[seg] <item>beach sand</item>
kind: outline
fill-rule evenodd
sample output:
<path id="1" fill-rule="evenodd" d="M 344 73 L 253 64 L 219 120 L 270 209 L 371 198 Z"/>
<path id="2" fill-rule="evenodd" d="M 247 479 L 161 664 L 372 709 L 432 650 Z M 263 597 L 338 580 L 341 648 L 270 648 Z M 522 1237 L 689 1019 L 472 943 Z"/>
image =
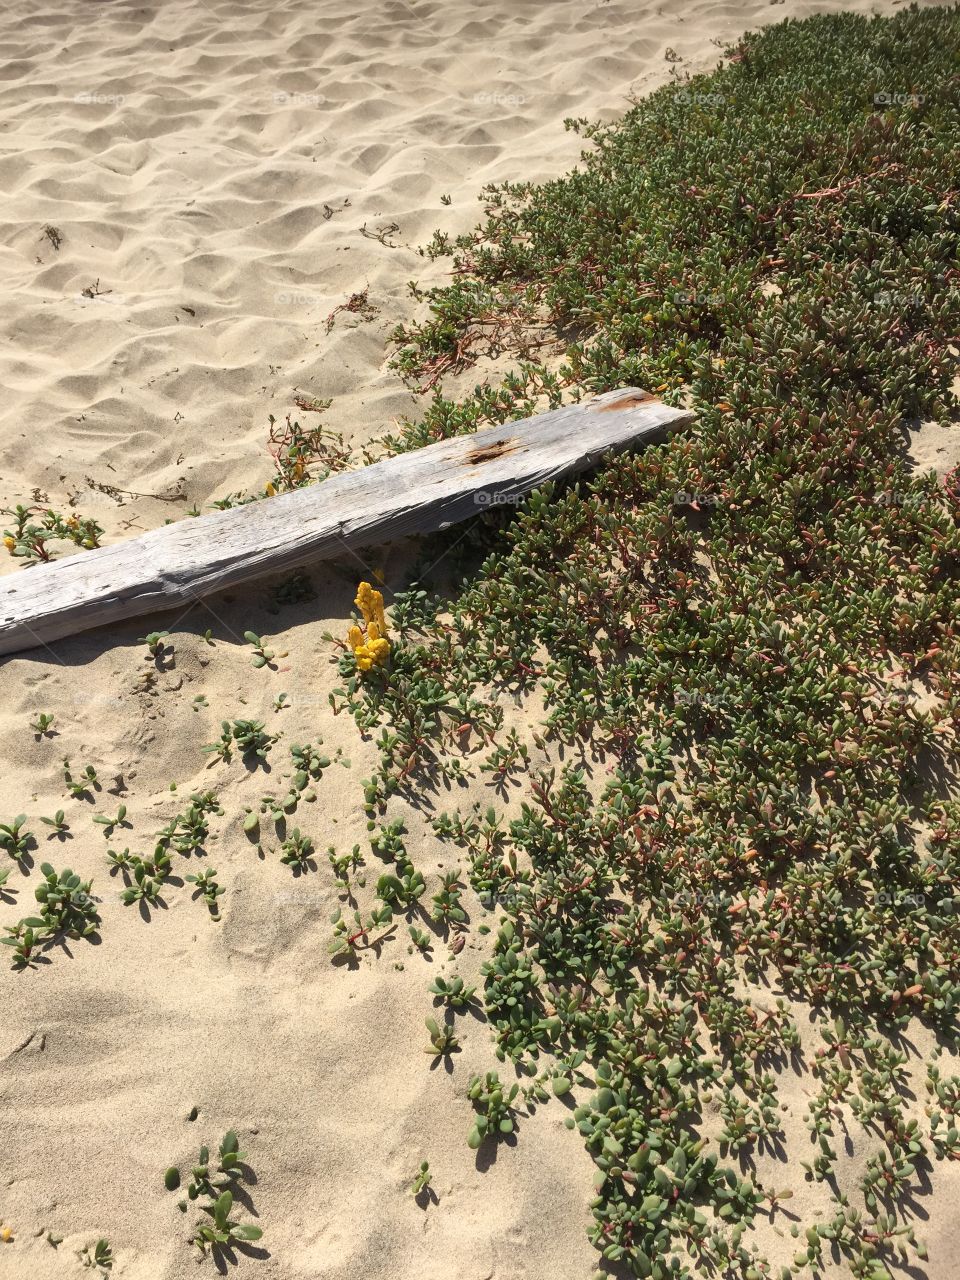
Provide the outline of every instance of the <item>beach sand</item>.
<path id="1" fill-rule="evenodd" d="M 272 613 L 269 587 L 248 587 L 157 623 L 173 631 L 174 664 L 157 673 L 136 642 L 147 626 L 137 621 L 8 660 L 0 671 L 0 729 L 4 743 L 0 819 L 25 811 L 40 843 L 32 856 L 92 876 L 104 923 L 99 944 L 80 942 L 31 973 L 1 971 L 0 1090 L 4 1115 L 0 1216 L 16 1237 L 0 1250 L 0 1278 L 37 1280 L 82 1274 L 75 1252 L 102 1235 L 112 1243 L 117 1278 L 155 1280 L 196 1275 L 188 1217 L 162 1187 L 163 1171 L 235 1127 L 258 1179 L 243 1217 L 263 1224 L 262 1257 L 241 1257 L 236 1274 L 307 1280 L 573 1280 L 591 1275 L 599 1259 L 585 1236 L 593 1166 L 557 1101 L 520 1120 L 518 1142 L 477 1158 L 464 1141 L 474 1115 L 464 1093 L 470 1074 L 498 1068 L 487 1025 L 470 1015 L 457 1019 L 462 1048 L 449 1070 L 425 1054 L 430 979 L 443 969 L 478 981 L 485 939 L 476 933 L 455 962 L 438 943 L 432 961 L 408 952 L 406 932 L 352 969 L 329 962 L 330 915 L 340 901 L 324 851 L 360 845 L 375 880 L 359 785 L 376 751 L 327 700 L 338 679 L 323 631 L 344 634 L 357 582 L 392 562 L 362 559 L 312 570 L 313 598 Z M 751 27 L 833 9 L 892 12 L 895 5 L 784 3 L 433 3 L 344 4 L 338 0 L 90 5 L 42 0 L 28 12 L 0 12 L 0 165 L 4 344 L 0 350 L 0 506 L 32 499 L 98 519 L 112 542 L 269 480 L 268 415 L 283 419 L 299 396 L 333 400 L 325 420 L 355 445 L 371 441 L 420 404 L 388 367 L 393 326 L 420 313 L 406 282 L 436 283 L 445 269 L 415 252 L 437 228 L 452 234 L 474 225 L 484 184 L 559 176 L 576 162 L 582 143 L 561 124 L 565 116 L 615 119 L 633 95 L 716 64 L 723 46 Z M 206 788 L 217 790 L 225 815 L 212 817 L 208 859 L 226 890 L 221 924 L 182 885 L 147 919 L 123 904 L 104 864 L 107 847 L 149 852 L 158 829 Z M 319 870 L 295 880 L 268 838 L 263 858 L 241 830 L 243 808 L 282 786 L 290 743 L 321 740 L 333 763 L 295 820 L 316 839 Z M 225 716 L 263 719 L 278 741 L 269 775 L 203 755 Z M 945 1192 L 921 1230 L 931 1246 L 930 1280 L 956 1274 L 956 1167 L 936 1173 Z M 414 809 L 407 817 L 411 854 L 435 893 L 439 870 L 456 862 Z M 95 766 L 104 789 L 91 802 L 64 798 L 62 759 Z M 29 913 L 35 879 L 14 871 L 0 905 L 0 924 Z M 278 671 L 252 670 L 245 628 L 278 636 Z M 407 1188 L 421 1161 L 428 1158 L 439 1203 L 418 1204 Z M 783 1087 L 795 1130 L 813 1085 L 808 1074 Z M 131 826 L 107 839 L 91 819 L 126 802 Z M 72 831 L 61 843 L 37 818 L 63 807 Z M 37 738 L 28 726 L 39 711 L 54 712 L 56 736 Z M 362 292 L 369 311 L 327 316 Z M 805 1188 L 795 1162 L 775 1179 Z M 941 463 L 932 435 L 922 451 L 927 466 Z M 481 781 L 456 802 L 490 798 Z M 4 555 L 0 571 L 25 572 Z"/>

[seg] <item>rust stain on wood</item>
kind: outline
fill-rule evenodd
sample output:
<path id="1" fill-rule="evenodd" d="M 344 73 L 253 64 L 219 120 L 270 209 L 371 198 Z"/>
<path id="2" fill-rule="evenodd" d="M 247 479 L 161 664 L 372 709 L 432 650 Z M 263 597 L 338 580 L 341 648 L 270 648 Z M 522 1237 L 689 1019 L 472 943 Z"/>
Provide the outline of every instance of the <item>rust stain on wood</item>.
<path id="1" fill-rule="evenodd" d="M 645 403 L 660 402 L 659 397 L 642 391 L 630 393 L 609 401 L 593 406 L 595 412 L 602 413 L 626 410 Z"/>
<path id="2" fill-rule="evenodd" d="M 486 446 L 479 446 L 466 455 L 464 462 L 469 465 L 476 465 L 495 460 L 513 452 L 517 446 L 517 442 L 513 440 L 503 440 Z"/>

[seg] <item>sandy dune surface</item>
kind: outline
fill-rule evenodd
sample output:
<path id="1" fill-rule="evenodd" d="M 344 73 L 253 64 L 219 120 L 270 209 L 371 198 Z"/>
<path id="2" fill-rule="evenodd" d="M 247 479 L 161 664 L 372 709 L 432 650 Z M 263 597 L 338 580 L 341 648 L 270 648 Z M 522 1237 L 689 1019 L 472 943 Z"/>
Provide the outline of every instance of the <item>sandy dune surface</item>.
<path id="1" fill-rule="evenodd" d="M 406 3 L 197 3 L 42 5 L 26 16 L 9 7 L 0 17 L 6 61 L 0 72 L 0 269 L 5 301 L 0 369 L 0 501 L 26 501 L 38 485 L 61 508 L 71 495 L 116 537 L 181 515 L 189 506 L 264 481 L 267 416 L 284 416 L 296 392 L 334 398 L 331 421 L 353 437 L 374 437 L 412 404 L 384 359 L 387 334 L 413 308 L 406 282 L 430 279 L 430 267 L 416 252 L 437 227 L 456 232 L 473 224 L 483 183 L 558 175 L 576 161 L 582 143 L 561 125 L 565 116 L 615 117 L 630 95 L 716 63 L 722 48 L 750 26 L 836 7 L 827 4 L 595 3 Z M 343 312 L 326 334 L 325 318 L 352 294 L 365 290 L 378 314 L 366 324 Z M 122 510 L 97 484 L 160 497 L 126 497 Z M 49 224 L 64 237 L 58 250 L 42 232 Z"/>
<path id="2" fill-rule="evenodd" d="M 406 937 L 353 970 L 329 963 L 329 916 L 340 900 L 324 852 L 360 844 L 376 877 L 358 788 L 375 751 L 327 701 L 337 679 L 323 629 L 343 633 L 357 581 L 382 565 L 341 564 L 313 573 L 314 598 L 273 614 L 267 590 L 245 590 L 177 624 L 174 660 L 158 672 L 145 660 L 137 623 L 11 660 L 0 669 L 1 819 L 26 811 L 40 846 L 33 856 L 93 877 L 103 916 L 102 938 L 23 975 L 1 969 L 0 1090 L 4 1114 L 0 1218 L 15 1234 L 0 1250 L 0 1278 L 37 1280 L 84 1274 L 75 1253 L 102 1234 L 115 1249 L 114 1277 L 161 1280 L 198 1274 L 187 1240 L 193 1221 L 162 1188 L 162 1172 L 236 1127 L 256 1177 L 243 1216 L 265 1226 L 261 1255 L 239 1258 L 237 1275 L 342 1280 L 571 1280 L 591 1275 L 598 1258 L 585 1237 L 592 1166 L 558 1102 L 521 1121 L 519 1142 L 479 1161 L 467 1147 L 469 1075 L 498 1066 L 483 1022 L 459 1018 L 462 1049 L 449 1071 L 426 1056 L 427 982 L 443 967 L 478 977 L 482 936 L 452 963 L 441 945 L 430 960 L 407 952 Z M 564 116 L 616 117 L 631 95 L 712 65 L 743 29 L 842 6 L 816 3 L 575 3 L 297 0 L 88 4 L 40 2 L 0 11 L 0 271 L 4 300 L 0 354 L 0 506 L 29 501 L 38 489 L 55 508 L 97 517 L 113 541 L 240 490 L 261 489 L 272 469 L 265 447 L 269 414 L 283 419 L 297 395 L 333 399 L 327 420 L 353 443 L 374 439 L 417 404 L 388 367 L 390 330 L 415 311 L 406 282 L 438 280 L 440 271 L 415 251 L 438 228 L 455 233 L 474 223 L 484 183 L 556 176 L 574 164 L 582 143 L 563 129 Z M 225 812 L 210 819 L 209 859 L 227 890 L 222 924 L 214 924 L 183 884 L 148 919 L 120 902 L 103 857 L 108 847 L 149 851 L 154 833 L 202 789 L 215 788 Z M 295 880 L 267 840 L 263 858 L 241 831 L 243 809 L 281 786 L 291 743 L 320 740 L 330 759 L 313 809 L 295 819 L 316 838 L 319 871 Z M 262 718 L 279 740 L 269 776 L 202 755 L 225 716 Z M 431 839 L 423 814 L 408 812 L 409 845 L 433 892 L 448 848 Z M 927 1224 L 932 1278 L 950 1276 L 960 1240 L 948 1217 Z M 253 672 L 241 632 L 284 630 L 279 670 Z M 62 760 L 95 765 L 103 789 L 88 800 L 64 799 Z M 13 875 L 0 899 L 0 924 L 28 911 L 37 872 Z M 419 1161 L 429 1158 L 439 1203 L 417 1204 L 408 1188 Z M 126 802 L 130 826 L 107 839 L 90 819 Z M 70 837 L 49 839 L 36 818 L 66 808 Z M 39 711 L 54 712 L 56 737 L 36 737 L 27 726 Z M 330 313 L 364 291 L 368 310 Z M 797 1083 L 793 1123 L 798 1126 L 809 1084 Z M 4 555 L 2 572 L 24 572 Z"/>

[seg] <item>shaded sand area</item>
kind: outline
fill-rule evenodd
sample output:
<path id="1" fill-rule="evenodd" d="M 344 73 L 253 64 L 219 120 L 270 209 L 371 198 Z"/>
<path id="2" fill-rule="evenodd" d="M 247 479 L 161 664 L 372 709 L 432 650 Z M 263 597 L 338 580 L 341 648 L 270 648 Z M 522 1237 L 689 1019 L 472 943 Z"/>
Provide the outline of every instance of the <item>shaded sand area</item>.
<path id="1" fill-rule="evenodd" d="M 263 1243 L 239 1259 L 236 1274 L 300 1280 L 573 1280 L 591 1275 L 598 1257 L 585 1236 L 592 1165 L 559 1099 L 520 1117 L 518 1143 L 476 1155 L 464 1141 L 474 1116 L 464 1090 L 470 1075 L 497 1068 L 487 1025 L 470 1015 L 457 1019 L 461 1050 L 446 1065 L 427 1056 L 428 982 L 452 968 L 476 985 L 486 949 L 476 930 L 454 964 L 442 940 L 429 958 L 409 950 L 405 923 L 380 957 L 367 953 L 355 969 L 329 962 L 330 915 L 342 901 L 325 852 L 360 846 L 371 881 L 377 874 L 359 788 L 377 753 L 328 699 L 338 680 L 325 630 L 344 635 L 358 579 L 396 571 L 399 552 L 314 569 L 308 597 L 281 606 L 268 583 L 157 622 L 175 633 L 172 657 L 147 661 L 138 622 L 7 661 L 0 670 L 1 820 L 24 811 L 38 841 L 29 878 L 15 868 L 0 895 L 0 924 L 27 914 L 42 860 L 92 879 L 102 918 L 101 939 L 54 950 L 34 972 L 1 971 L 0 1092 L 6 1119 L 0 1168 L 0 1218 L 15 1235 L 0 1251 L 0 1278 L 41 1280 L 83 1274 L 75 1252 L 104 1235 L 123 1280 L 169 1280 L 198 1274 L 188 1237 L 194 1221 L 162 1187 L 162 1173 L 235 1128 L 255 1175 L 241 1217 L 264 1225 Z M 0 349 L 0 506 L 32 500 L 96 518 L 115 541 L 239 491 L 260 491 L 273 471 L 266 445 L 269 414 L 282 420 L 298 400 L 332 399 L 326 422 L 359 447 L 419 404 L 388 367 L 390 331 L 419 312 L 406 282 L 436 283 L 444 270 L 415 252 L 438 227 L 452 235 L 474 224 L 484 183 L 558 176 L 575 163 L 582 141 L 562 129 L 564 116 L 616 118 L 632 95 L 714 65 L 724 45 L 752 26 L 841 7 L 810 3 L 431 3 L 368 5 L 281 3 L 48 4 L 0 13 L 0 223 L 4 345 Z M 123 906 L 105 850 L 150 851 L 156 833 L 209 789 L 224 811 L 208 813 L 207 859 L 178 859 L 160 907 Z M 242 829 L 245 809 L 289 786 L 290 745 L 310 742 L 329 760 L 294 820 L 315 839 L 317 869 L 295 878 L 264 823 L 262 849 Z M 276 741 L 266 770 L 209 760 L 223 718 L 263 720 Z M 931 1249 L 930 1280 L 954 1276 L 960 1247 L 949 1168 L 938 1170 L 946 1209 L 921 1226 Z M 408 845 L 432 895 L 455 860 L 431 835 L 427 815 L 407 806 Z M 191 861 L 214 867 L 225 892 L 220 924 L 190 892 Z M 253 670 L 242 632 L 282 630 L 274 669 Z M 801 1139 L 810 1078 L 782 1084 L 787 1130 Z M 94 765 L 100 789 L 66 797 L 63 758 L 75 776 Z M 923 437 L 920 460 L 944 472 L 949 439 Z M 438 1202 L 416 1201 L 408 1186 L 426 1158 Z M 481 779 L 457 797 L 461 807 L 491 798 Z M 60 835 L 38 821 L 62 808 L 70 830 Z M 52 736 L 30 730 L 40 711 L 55 714 Z M 816 1206 L 795 1164 L 783 1176 Z M 522 727 L 530 712 L 508 705 L 506 723 Z M 114 832 L 91 819 L 127 810 Z M 486 915 L 469 890 L 464 899 L 474 923 Z M 857 12 L 892 12 L 896 6 L 851 4 Z"/>

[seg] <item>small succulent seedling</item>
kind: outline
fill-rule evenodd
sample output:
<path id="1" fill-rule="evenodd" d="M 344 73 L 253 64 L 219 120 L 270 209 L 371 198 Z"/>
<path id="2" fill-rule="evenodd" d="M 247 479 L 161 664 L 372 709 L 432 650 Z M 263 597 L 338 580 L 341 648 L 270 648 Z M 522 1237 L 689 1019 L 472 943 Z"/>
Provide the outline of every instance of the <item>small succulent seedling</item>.
<path id="1" fill-rule="evenodd" d="M 448 981 L 442 977 L 438 977 L 429 985 L 429 990 L 436 998 L 435 1003 L 442 1001 L 455 1010 L 459 1011 L 468 1007 L 475 998 L 476 989 L 465 985 L 464 980 L 458 975 Z"/>
<path id="2" fill-rule="evenodd" d="M 198 1163 L 192 1168 L 186 1198 L 178 1203 L 180 1208 L 185 1213 L 190 1202 L 208 1201 L 199 1205 L 202 1212 L 208 1215 L 210 1221 L 201 1220 L 191 1241 L 205 1254 L 208 1248 L 258 1240 L 263 1232 L 256 1225 L 237 1223 L 230 1218 L 233 1205 L 233 1186 L 242 1173 L 244 1156 L 239 1147 L 239 1140 L 235 1132 L 229 1130 L 220 1143 L 216 1168 L 211 1167 L 209 1148 L 205 1145 L 200 1148 Z M 173 1193 L 181 1187 L 181 1173 L 175 1165 L 164 1173 L 164 1186 Z M 195 1119 L 199 1109 L 193 1108 L 188 1119 Z"/>
<path id="3" fill-rule="evenodd" d="M 330 865 L 334 873 L 336 887 L 340 890 L 349 894 L 351 887 L 350 872 L 363 866 L 363 860 L 360 854 L 360 847 L 357 843 L 348 854 L 338 854 L 334 846 L 329 846 L 327 852 Z"/>
<path id="4" fill-rule="evenodd" d="M 235 1222 L 230 1217 L 233 1206 L 233 1194 L 226 1189 L 212 1205 L 201 1206 L 202 1211 L 209 1214 L 212 1222 L 200 1224 L 192 1241 L 204 1255 L 210 1246 L 221 1246 L 235 1243 L 256 1241 L 262 1237 L 263 1232 L 259 1226 Z"/>
<path id="5" fill-rule="evenodd" d="M 53 817 L 49 817 L 41 816 L 40 821 L 53 829 L 50 838 L 59 835 L 64 835 L 70 830 L 65 820 L 64 810 L 56 810 L 56 812 Z"/>
<path id="6" fill-rule="evenodd" d="M 771 1216 L 773 1215 L 783 1202 L 793 1198 L 793 1190 L 788 1188 L 778 1191 L 768 1190 L 765 1195 L 766 1202 L 769 1204 Z"/>
<path id="7" fill-rule="evenodd" d="M 91 791 L 100 789 L 95 768 L 91 765 L 87 764 L 79 778 L 75 778 L 71 773 L 69 760 L 65 758 L 63 762 L 65 784 L 71 796 L 76 799 L 87 799 L 92 798 Z"/>
<path id="8" fill-rule="evenodd" d="M 91 881 L 85 882 L 68 868 L 58 873 L 49 863 L 42 863 L 40 869 L 43 880 L 35 889 L 35 897 L 39 907 L 44 927 L 52 934 L 59 934 L 76 939 L 93 936 L 100 923 L 96 905 L 91 895 Z"/>
<path id="9" fill-rule="evenodd" d="M 292 867 L 296 871 L 302 872 L 314 868 L 313 856 L 315 851 L 313 839 L 301 833 L 300 828 L 294 828 L 292 832 L 282 841 L 281 846 L 282 851 L 281 862 Z"/>
<path id="10" fill-rule="evenodd" d="M 440 891 L 432 899 L 431 918 L 439 924 L 449 927 L 464 924 L 467 919 L 466 912 L 461 905 L 461 885 L 457 871 L 449 871 L 442 876 Z"/>
<path id="11" fill-rule="evenodd" d="M 428 1017 L 424 1020 L 430 1036 L 430 1044 L 424 1051 L 436 1057 L 444 1057 L 460 1050 L 459 1042 L 452 1026 L 448 1024 L 439 1025 L 434 1017 Z"/>
<path id="12" fill-rule="evenodd" d="M 423 955 L 428 955 L 433 947 L 434 941 L 433 937 L 427 932 L 415 926 L 410 926 L 408 931 L 413 947 Z"/>
<path id="13" fill-rule="evenodd" d="M 232 755 L 233 735 L 229 721 L 223 721 L 221 736 L 215 743 L 207 744 L 201 748 L 205 752 L 214 754 L 223 761 L 229 761 Z"/>
<path id="14" fill-rule="evenodd" d="M 171 872 L 171 859 L 163 843 L 157 843 L 152 854 L 136 859 L 134 865 L 142 865 L 148 875 L 155 877 L 159 880 L 167 879 Z"/>
<path id="15" fill-rule="evenodd" d="M 396 819 L 383 825 L 380 832 L 370 840 L 372 850 L 382 859 L 386 862 L 399 862 L 405 858 L 405 845 L 403 839 L 405 828 L 402 819 Z"/>
<path id="16" fill-rule="evenodd" d="M 233 745 L 237 746 L 243 758 L 252 756 L 261 761 L 265 760 L 272 744 L 276 739 L 266 733 L 264 723 L 259 721 L 240 719 L 231 722 L 223 720 L 221 737 L 217 742 L 203 747 L 203 751 L 215 753 L 221 760 L 230 761 Z"/>
<path id="17" fill-rule="evenodd" d="M 222 815 L 224 811 L 213 791 L 192 793 L 189 806 L 170 820 L 157 836 L 159 842 L 185 856 L 203 852 L 205 842 L 209 834 L 208 814 Z"/>
<path id="18" fill-rule="evenodd" d="M 129 846 L 121 850 L 107 849 L 107 862 L 112 875 L 118 870 L 124 873 L 130 872 L 139 860 L 137 856 L 130 851 Z"/>
<path id="19" fill-rule="evenodd" d="M 290 752 L 295 771 L 293 781 L 294 787 L 300 791 L 306 790 L 310 779 L 319 780 L 322 776 L 324 770 L 329 767 L 331 762 L 329 757 L 320 751 L 317 745 L 309 743 L 303 745 L 294 744 L 290 747 Z"/>
<path id="20" fill-rule="evenodd" d="M 214 1200 L 221 1191 L 231 1188 L 235 1179 L 240 1176 L 245 1155 L 240 1151 L 238 1135 L 232 1130 L 226 1133 L 219 1146 L 217 1164 L 211 1169 L 210 1152 L 208 1145 L 201 1145 L 197 1163 L 191 1170 L 191 1180 L 187 1187 L 187 1197 L 192 1202 L 204 1196 Z M 181 1176 L 178 1168 L 172 1167 L 165 1172 L 165 1183 L 172 1183 Z M 174 1190 L 176 1186 L 170 1185 L 167 1189 Z"/>
<path id="21" fill-rule="evenodd" d="M 103 834 L 105 838 L 109 838 L 114 832 L 117 827 L 125 827 L 129 828 L 131 824 L 125 821 L 127 810 L 125 804 L 119 804 L 115 818 L 108 815 L 94 815 L 93 822 L 103 827 Z"/>
<path id="22" fill-rule="evenodd" d="M 316 743 L 310 742 L 303 744 L 295 743 L 290 745 L 290 755 L 295 768 L 299 770 L 304 770 L 311 778 L 318 778 L 322 775 L 322 771 L 330 765 L 330 759 L 321 749 L 323 742 L 322 737 L 318 737 Z"/>
<path id="23" fill-rule="evenodd" d="M 344 917 L 339 906 L 332 915 L 330 920 L 334 927 L 333 937 L 329 945 L 329 951 L 333 956 L 344 955 L 353 955 L 361 949 L 375 948 L 393 932 L 393 915 L 388 905 L 373 909 L 364 921 L 359 910 L 354 910 L 349 918 Z"/>
<path id="24" fill-rule="evenodd" d="M 3 926 L 7 936 L 0 938 L 0 942 L 13 948 L 13 956 L 12 967 L 18 971 L 30 967 L 36 967 L 36 953 L 38 946 L 49 936 L 49 931 L 44 920 L 35 918 L 27 918 L 13 925 Z"/>
<path id="25" fill-rule="evenodd" d="M 34 844 L 34 839 L 30 832 L 25 829 L 26 814 L 19 814 L 8 824 L 0 824 L 0 846 L 13 858 L 18 861 L 22 861 Z"/>
<path id="26" fill-rule="evenodd" d="M 504 744 L 499 745 L 480 766 L 481 771 L 491 774 L 490 784 L 499 790 L 504 791 L 512 773 L 524 771 L 529 767 L 529 753 L 527 748 L 520 740 L 516 730 L 511 729 Z"/>
<path id="27" fill-rule="evenodd" d="M 501 1083 L 497 1072 L 487 1072 L 485 1076 L 473 1075 L 468 1088 L 468 1096 L 478 1113 L 467 1138 L 468 1146 L 476 1150 L 486 1138 L 505 1136 L 514 1131 L 514 1122 L 511 1115 L 511 1105 L 520 1091 L 517 1083 L 508 1088 Z"/>
<path id="28" fill-rule="evenodd" d="M 208 908 L 212 917 L 216 920 L 220 919 L 218 903 L 217 899 L 227 891 L 216 882 L 216 870 L 208 869 L 198 875 L 187 875 L 186 880 L 195 885 L 194 897 L 202 897 Z"/>
<path id="29" fill-rule="evenodd" d="M 169 631 L 153 631 L 138 639 L 138 643 L 146 645 L 148 650 L 148 660 L 160 660 L 169 649 L 172 653 L 172 646 L 167 646 L 164 642 L 169 636 Z"/>
<path id="30" fill-rule="evenodd" d="M 218 1148 L 220 1171 L 230 1178 L 239 1176 L 240 1168 L 245 1158 L 244 1154 L 240 1151 L 239 1140 L 235 1131 L 230 1130 L 224 1136 Z"/>
<path id="31" fill-rule="evenodd" d="M 120 897 L 124 904 L 128 906 L 138 902 L 144 902 L 154 906 L 159 905 L 162 886 L 162 879 L 148 870 L 148 864 L 139 858 L 135 858 L 132 865 L 132 882 L 121 891 Z"/>
<path id="32" fill-rule="evenodd" d="M 244 638 L 254 649 L 254 656 L 250 664 L 256 668 L 273 665 L 273 660 L 275 656 L 275 650 L 264 647 L 266 637 L 262 637 L 251 631 L 244 631 Z"/>
<path id="33" fill-rule="evenodd" d="M 396 874 L 386 873 L 378 879 L 376 893 L 389 907 L 402 911 L 407 911 L 412 908 L 425 891 L 426 886 L 422 874 L 407 861 L 397 863 Z"/>
<path id="34" fill-rule="evenodd" d="M 264 796 L 261 802 L 261 812 L 268 815 L 275 825 L 280 825 L 284 820 L 286 816 L 296 812 L 300 801 L 300 792 L 294 786 L 286 794 L 279 797 L 272 795 Z"/>
<path id="35" fill-rule="evenodd" d="M 431 1175 L 428 1161 L 424 1160 L 421 1164 L 413 1179 L 411 1189 L 414 1196 L 418 1196 L 427 1189 L 431 1181 Z"/>
<path id="36" fill-rule="evenodd" d="M 52 732 L 51 727 L 55 718 L 54 714 L 39 713 L 37 719 L 31 723 L 31 727 L 38 738 L 44 736 L 52 736 Z"/>
<path id="37" fill-rule="evenodd" d="M 93 1243 L 84 1247 L 77 1255 L 85 1268 L 90 1269 L 99 1269 L 102 1275 L 107 1275 L 112 1269 L 114 1260 L 111 1246 L 106 1239 L 102 1238 Z"/>

